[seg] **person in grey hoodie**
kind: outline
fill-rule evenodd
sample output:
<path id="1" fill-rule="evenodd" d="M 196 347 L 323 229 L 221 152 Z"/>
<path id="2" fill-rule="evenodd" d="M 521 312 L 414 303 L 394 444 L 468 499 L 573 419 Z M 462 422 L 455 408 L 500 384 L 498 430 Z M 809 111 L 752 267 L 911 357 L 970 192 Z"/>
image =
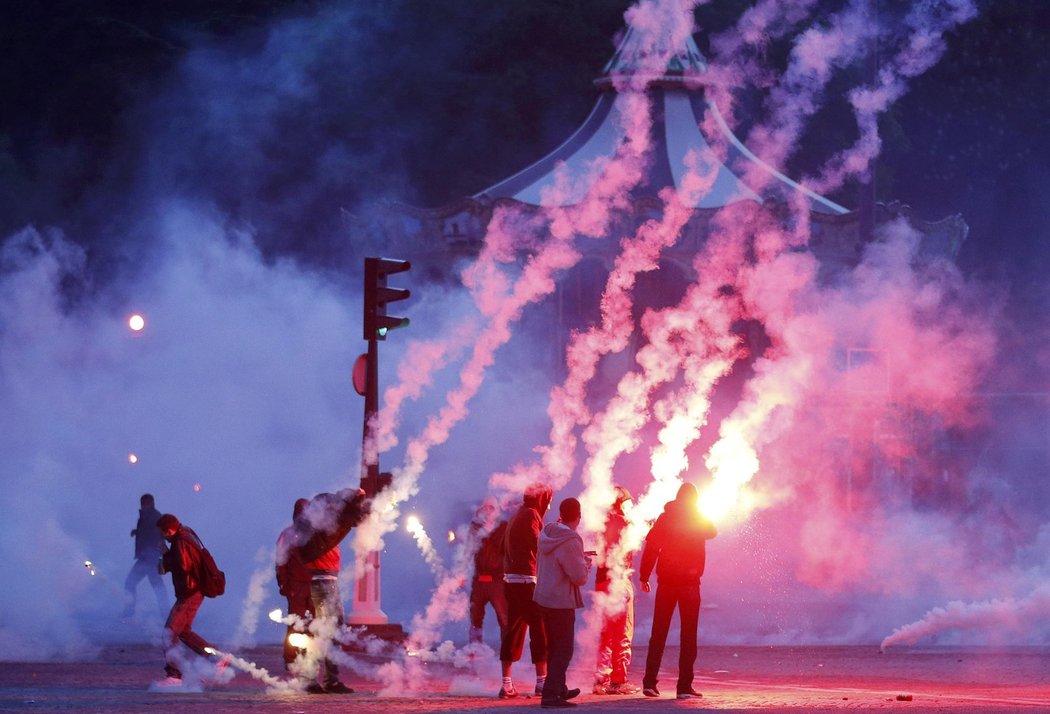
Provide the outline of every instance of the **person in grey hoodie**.
<path id="1" fill-rule="evenodd" d="M 576 532 L 581 516 L 580 502 L 574 498 L 566 498 L 559 506 L 559 520 L 544 527 L 538 539 L 537 582 L 533 599 L 540 609 L 547 634 L 548 654 L 547 677 L 542 691 L 541 706 L 553 708 L 574 707 L 575 703 L 568 701 L 580 693 L 579 689 L 568 690 L 566 683 L 566 673 L 574 651 L 575 610 L 584 606 L 580 589 L 587 581 L 592 562 L 584 551 L 582 538 Z"/>

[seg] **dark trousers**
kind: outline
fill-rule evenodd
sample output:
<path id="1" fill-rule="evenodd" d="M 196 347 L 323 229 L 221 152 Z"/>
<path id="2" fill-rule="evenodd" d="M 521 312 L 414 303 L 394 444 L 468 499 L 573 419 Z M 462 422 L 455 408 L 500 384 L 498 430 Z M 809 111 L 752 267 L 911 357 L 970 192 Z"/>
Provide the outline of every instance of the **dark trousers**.
<path id="1" fill-rule="evenodd" d="M 204 597 L 202 593 L 196 592 L 182 598 L 178 598 L 172 607 L 165 625 L 166 647 L 166 660 L 165 671 L 169 676 L 181 678 L 182 674 L 177 664 L 177 645 L 179 641 L 201 656 L 207 656 L 206 648 L 210 647 L 209 643 L 192 630 L 193 621 L 199 609 Z"/>
<path id="2" fill-rule="evenodd" d="M 546 632 L 539 606 L 532 600 L 535 587 L 535 583 L 505 583 L 505 592 L 508 605 L 508 621 L 501 640 L 500 659 L 504 662 L 514 662 L 519 660 L 523 652 L 526 630 L 529 634 L 531 656 L 533 664 L 547 662 L 547 641 Z"/>
<path id="3" fill-rule="evenodd" d="M 147 578 L 156 596 L 158 607 L 162 612 L 169 607 L 170 600 L 165 589 L 164 583 L 158 568 L 159 556 L 136 559 L 125 580 L 124 587 L 127 594 L 125 601 L 125 615 L 129 616 L 134 613 L 137 587 L 143 578 Z"/>
<path id="4" fill-rule="evenodd" d="M 496 576 L 481 576 L 490 578 L 487 581 L 476 576 L 473 581 L 470 594 L 469 613 L 470 624 L 469 637 L 470 642 L 483 642 L 483 625 L 486 605 L 491 604 L 496 616 L 500 628 L 501 642 L 507 625 L 508 615 L 508 606 L 505 591 L 504 582 Z"/>
<path id="5" fill-rule="evenodd" d="M 681 628 L 679 666 L 677 689 L 679 693 L 688 691 L 692 688 L 693 678 L 693 669 L 697 652 L 697 633 L 700 602 L 701 602 L 699 582 L 690 584 L 658 583 L 655 597 L 653 623 L 642 687 L 656 687 L 661 661 L 672 616 L 676 607 L 679 609 Z"/>
<path id="6" fill-rule="evenodd" d="M 541 613 L 547 636 L 547 674 L 542 693 L 542 701 L 550 702 L 562 699 L 567 689 L 566 674 L 574 652 L 575 610 L 537 606 Z"/>

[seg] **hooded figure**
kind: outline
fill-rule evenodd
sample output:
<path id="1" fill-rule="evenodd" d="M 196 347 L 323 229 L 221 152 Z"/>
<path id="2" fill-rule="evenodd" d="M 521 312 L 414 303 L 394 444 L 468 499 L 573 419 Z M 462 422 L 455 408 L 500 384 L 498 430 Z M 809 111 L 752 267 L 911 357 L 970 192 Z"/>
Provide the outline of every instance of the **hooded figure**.
<path id="1" fill-rule="evenodd" d="M 680 488 L 675 500 L 667 504 L 663 514 L 658 517 L 646 539 L 640 569 L 640 579 L 643 592 L 650 592 L 649 578 L 655 565 L 658 583 L 654 606 L 653 623 L 642 690 L 646 696 L 658 697 L 657 678 L 671 618 L 677 606 L 680 615 L 681 637 L 677 694 L 678 699 L 698 698 L 702 695 L 692 688 L 693 670 L 697 649 L 697 631 L 700 602 L 700 583 L 706 560 L 706 541 L 718 535 L 715 526 L 698 511 L 698 492 L 693 484 L 685 483 Z"/>
<path id="2" fill-rule="evenodd" d="M 539 536 L 538 579 L 533 599 L 539 607 L 543 619 L 548 640 L 548 672 L 542 692 L 541 705 L 545 707 L 573 706 L 566 701 L 580 694 L 580 689 L 568 690 L 565 677 L 574 651 L 575 610 L 584 606 L 580 587 L 586 583 L 591 565 L 590 559 L 584 554 L 582 537 L 575 531 L 580 522 L 581 510 L 579 500 L 567 497 L 559 506 L 559 521 L 546 525 Z"/>
<path id="3" fill-rule="evenodd" d="M 526 632 L 530 634 L 530 651 L 537 677 L 536 692 L 541 693 L 547 670 L 547 640 L 542 618 L 533 597 L 536 584 L 538 538 L 543 524 L 543 518 L 552 500 L 552 489 L 544 484 L 539 483 L 529 486 L 524 492 L 522 504 L 508 522 L 504 543 L 504 580 L 508 611 L 508 620 L 501 639 L 500 657 L 502 666 L 503 682 L 498 697 L 513 698 L 518 696 L 511 677 L 512 664 L 522 657 Z"/>
<path id="4" fill-rule="evenodd" d="M 633 499 L 626 487 L 616 486 L 614 500 L 605 521 L 604 548 L 600 554 L 595 583 L 596 603 L 602 612 L 602 626 L 596 656 L 595 682 L 592 690 L 594 694 L 635 694 L 641 690 L 627 681 L 627 674 L 632 658 L 632 646 L 634 630 L 634 590 L 630 577 L 633 560 L 633 551 L 621 552 L 620 541 L 627 524 L 625 512 Z M 612 560 L 618 553 L 622 560 L 618 564 Z M 614 577 L 618 581 L 613 585 Z"/>
<path id="5" fill-rule="evenodd" d="M 135 610 L 137 586 L 143 578 L 147 578 L 155 594 L 159 610 L 163 611 L 168 609 L 170 605 L 158 567 L 162 555 L 166 549 L 160 529 L 156 525 L 162 514 L 155 507 L 154 497 L 149 493 L 141 495 L 139 515 L 135 528 L 130 532 L 135 541 L 134 563 L 125 580 L 125 605 L 122 617 L 127 618 L 132 616 Z"/>
<path id="6" fill-rule="evenodd" d="M 275 573 L 280 593 L 286 597 L 288 613 L 298 616 L 302 621 L 313 615 L 311 596 L 311 576 L 296 544 L 297 536 L 304 511 L 309 503 L 309 499 L 301 498 L 293 504 L 293 522 L 281 532 L 276 544 Z M 302 651 L 291 644 L 289 638 L 293 633 L 302 631 L 302 625 L 289 624 L 286 634 L 283 650 L 283 656 L 287 670 Z"/>
<path id="7" fill-rule="evenodd" d="M 492 498 L 487 498 L 478 508 L 471 523 L 469 534 L 471 544 L 477 548 L 473 559 L 474 571 L 470 589 L 469 608 L 470 627 L 468 637 L 470 643 L 480 643 L 483 639 L 483 628 L 486 605 L 491 605 L 496 615 L 502 638 L 507 622 L 507 605 L 504 579 L 504 547 L 507 522 L 500 519 L 498 503 Z"/>

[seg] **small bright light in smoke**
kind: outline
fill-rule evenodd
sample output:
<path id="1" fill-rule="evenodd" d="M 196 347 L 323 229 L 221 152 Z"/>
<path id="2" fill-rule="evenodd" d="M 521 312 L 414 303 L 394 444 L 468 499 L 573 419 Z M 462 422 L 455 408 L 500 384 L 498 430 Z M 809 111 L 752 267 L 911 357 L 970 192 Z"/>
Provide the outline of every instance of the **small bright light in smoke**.
<path id="1" fill-rule="evenodd" d="M 90 575 L 92 576 L 96 575 L 96 571 L 94 565 L 90 560 L 86 560 L 84 563 L 85 568 L 88 570 Z"/>
<path id="2" fill-rule="evenodd" d="M 288 635 L 288 643 L 292 646 L 298 649 L 306 649 L 310 643 L 310 639 L 306 634 L 297 632 Z"/>
<path id="3" fill-rule="evenodd" d="M 201 485 L 200 483 L 196 483 L 195 485 L 194 483 L 193 489 L 196 493 L 201 491 Z"/>
<path id="4" fill-rule="evenodd" d="M 128 456 L 128 460 L 130 464 L 135 464 L 138 462 L 138 458 L 136 454 L 132 453 L 131 452 Z"/>
<path id="5" fill-rule="evenodd" d="M 283 619 L 283 611 L 279 608 L 271 610 L 268 614 L 269 619 L 276 623 L 280 623 Z"/>
<path id="6" fill-rule="evenodd" d="M 214 648 L 209 646 L 204 648 L 205 652 L 210 655 L 217 655 L 218 651 Z"/>
<path id="7" fill-rule="evenodd" d="M 422 525 L 419 519 L 414 515 L 410 515 L 406 520 L 406 530 L 411 533 L 415 534 L 422 530 Z"/>
<path id="8" fill-rule="evenodd" d="M 451 543 L 455 541 L 456 539 L 456 535 L 454 531 L 450 530 L 448 532 L 448 542 Z"/>
<path id="9" fill-rule="evenodd" d="M 143 330 L 145 323 L 144 318 L 139 314 L 132 314 L 127 322 L 130 329 L 136 332 Z"/>

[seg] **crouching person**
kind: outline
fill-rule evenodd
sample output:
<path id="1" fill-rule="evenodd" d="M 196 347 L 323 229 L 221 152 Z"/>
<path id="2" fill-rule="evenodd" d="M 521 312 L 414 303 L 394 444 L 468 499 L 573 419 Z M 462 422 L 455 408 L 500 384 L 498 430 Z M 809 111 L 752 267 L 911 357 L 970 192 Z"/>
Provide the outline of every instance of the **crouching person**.
<path id="1" fill-rule="evenodd" d="M 572 497 L 561 502 L 559 509 L 559 520 L 544 527 L 538 540 L 537 579 L 534 601 L 539 606 L 547 635 L 548 655 L 547 677 L 542 692 L 541 706 L 549 708 L 574 707 L 575 703 L 569 701 L 580 693 L 579 689 L 567 689 L 566 674 L 574 649 L 575 610 L 583 607 L 583 599 L 579 588 L 587 582 L 591 561 L 584 553 L 582 538 L 576 532 L 581 516 L 580 502 Z"/>

